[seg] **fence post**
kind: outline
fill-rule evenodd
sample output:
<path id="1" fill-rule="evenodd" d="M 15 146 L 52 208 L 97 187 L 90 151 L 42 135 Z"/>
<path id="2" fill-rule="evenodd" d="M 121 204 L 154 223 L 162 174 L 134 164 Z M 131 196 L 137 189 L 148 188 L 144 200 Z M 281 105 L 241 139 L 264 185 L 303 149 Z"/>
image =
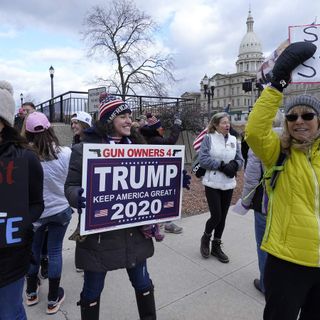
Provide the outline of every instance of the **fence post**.
<path id="1" fill-rule="evenodd" d="M 64 117 L 63 110 L 64 112 L 63 107 L 63 99 L 61 94 L 60 96 L 60 122 L 63 122 L 64 121 Z"/>

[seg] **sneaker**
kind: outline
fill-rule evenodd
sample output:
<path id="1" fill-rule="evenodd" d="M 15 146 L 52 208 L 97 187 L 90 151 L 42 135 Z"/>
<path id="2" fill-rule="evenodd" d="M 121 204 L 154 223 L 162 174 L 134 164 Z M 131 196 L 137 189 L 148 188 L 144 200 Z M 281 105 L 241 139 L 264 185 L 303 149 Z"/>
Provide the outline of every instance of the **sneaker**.
<path id="1" fill-rule="evenodd" d="M 48 258 L 46 257 L 42 258 L 41 257 L 40 266 L 40 278 L 43 279 L 47 279 L 48 277 Z"/>
<path id="2" fill-rule="evenodd" d="M 165 223 L 164 231 L 168 233 L 178 234 L 182 233 L 183 229 L 184 228 L 180 227 L 173 223 L 167 223 L 166 225 Z"/>
<path id="3" fill-rule="evenodd" d="M 40 285 L 40 279 L 37 277 L 27 277 L 27 288 L 25 292 L 26 300 L 26 305 L 28 306 L 32 306 L 38 303 L 39 301 L 39 296 L 38 296 Z"/>
<path id="4" fill-rule="evenodd" d="M 58 298 L 54 301 L 48 301 L 48 304 L 46 313 L 49 314 L 54 314 L 58 312 L 59 310 L 61 305 L 65 298 L 64 289 L 61 287 L 59 287 L 58 292 Z"/>

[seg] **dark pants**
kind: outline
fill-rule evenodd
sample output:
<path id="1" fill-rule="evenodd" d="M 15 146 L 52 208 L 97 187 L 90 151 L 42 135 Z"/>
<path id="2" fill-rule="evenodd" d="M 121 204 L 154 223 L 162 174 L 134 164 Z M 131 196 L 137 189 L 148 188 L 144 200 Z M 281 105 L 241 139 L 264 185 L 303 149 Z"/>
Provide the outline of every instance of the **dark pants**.
<path id="1" fill-rule="evenodd" d="M 227 213 L 229 208 L 233 192 L 233 189 L 227 190 L 223 190 L 215 189 L 205 186 L 205 192 L 210 212 L 210 218 L 206 221 L 205 232 L 210 235 L 214 231 L 214 238 L 221 239 L 224 230 Z"/>
<path id="2" fill-rule="evenodd" d="M 93 272 L 84 270 L 84 282 L 83 289 L 81 294 L 81 298 L 85 301 L 93 301 L 99 298 L 102 292 L 104 287 L 104 283 L 107 272 Z M 136 291 L 140 292 L 144 292 L 144 290 L 149 289 L 152 285 L 152 283 L 148 273 L 146 261 L 142 262 L 134 267 L 127 270 L 128 275 L 132 285 Z"/>
<path id="3" fill-rule="evenodd" d="M 266 263 L 264 276 L 266 304 L 264 312 L 264 320 L 296 320 L 301 309 L 299 320 L 320 320 L 320 268 L 315 268 L 303 266 L 279 259 L 271 255 L 268 255 Z"/>

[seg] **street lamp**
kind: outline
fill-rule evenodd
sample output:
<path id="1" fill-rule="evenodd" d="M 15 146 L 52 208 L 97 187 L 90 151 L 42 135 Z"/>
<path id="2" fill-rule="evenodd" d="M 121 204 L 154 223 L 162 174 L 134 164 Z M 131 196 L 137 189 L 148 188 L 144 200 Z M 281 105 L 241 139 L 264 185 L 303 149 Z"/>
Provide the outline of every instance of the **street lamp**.
<path id="1" fill-rule="evenodd" d="M 51 100 L 54 96 L 54 93 L 53 80 L 55 70 L 54 69 L 52 66 L 50 66 L 49 71 L 50 76 L 51 80 Z"/>
<path id="2" fill-rule="evenodd" d="M 21 106 L 23 105 L 23 93 L 20 94 Z"/>
<path id="3" fill-rule="evenodd" d="M 53 122 L 54 118 L 54 103 L 53 105 L 54 91 L 53 83 L 54 71 L 55 71 L 53 67 L 51 66 L 50 65 L 49 72 L 51 80 L 51 97 L 49 105 L 49 117 L 50 122 Z"/>
<path id="4" fill-rule="evenodd" d="M 205 75 L 204 79 L 203 77 L 204 96 L 207 97 L 207 104 L 208 118 L 210 118 L 210 102 L 211 98 L 213 101 L 215 86 L 215 81 L 213 80 L 214 81 L 209 80 L 207 76 Z"/>

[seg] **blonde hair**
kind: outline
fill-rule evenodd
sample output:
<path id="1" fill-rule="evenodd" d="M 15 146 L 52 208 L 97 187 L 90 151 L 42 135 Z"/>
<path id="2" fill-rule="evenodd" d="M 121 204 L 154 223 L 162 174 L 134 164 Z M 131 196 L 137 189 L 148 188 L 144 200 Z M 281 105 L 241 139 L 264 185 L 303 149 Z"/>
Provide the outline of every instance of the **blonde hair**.
<path id="1" fill-rule="evenodd" d="M 220 122 L 222 118 L 227 117 L 229 118 L 229 114 L 225 112 L 219 112 L 215 114 L 214 114 L 210 120 L 208 126 L 208 133 L 213 133 L 218 129 L 216 129 Z"/>
<path id="2" fill-rule="evenodd" d="M 320 132 L 319 127 L 317 134 L 309 140 L 301 142 L 298 141 L 293 138 L 290 134 L 288 128 L 288 123 L 286 119 L 284 122 L 283 128 L 283 132 L 280 138 L 281 143 L 282 151 L 287 154 L 290 154 L 290 148 L 292 147 L 306 153 L 309 149 L 316 139 L 318 139 L 320 135 Z M 294 112 L 294 111 L 298 111 L 302 113 L 305 112 L 314 112 L 314 109 L 308 106 L 305 106 L 299 105 L 290 109 L 288 113 L 286 114 L 290 114 Z M 319 116 L 317 116 L 318 121 L 319 123 Z"/>

